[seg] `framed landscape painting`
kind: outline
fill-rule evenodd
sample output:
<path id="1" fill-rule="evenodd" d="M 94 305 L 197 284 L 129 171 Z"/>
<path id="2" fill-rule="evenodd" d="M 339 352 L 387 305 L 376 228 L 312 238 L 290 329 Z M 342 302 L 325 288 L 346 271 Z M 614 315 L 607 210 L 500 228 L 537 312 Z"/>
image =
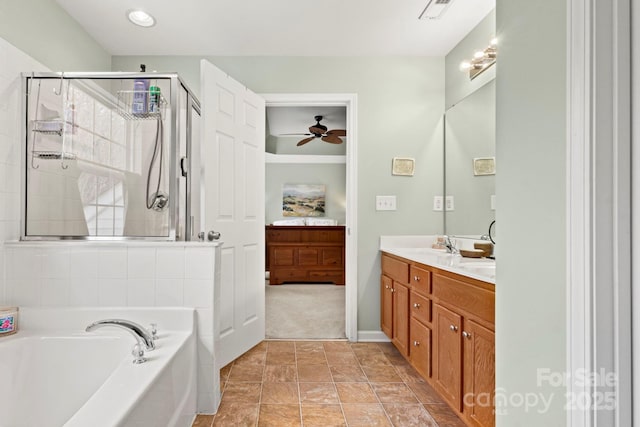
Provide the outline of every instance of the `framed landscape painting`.
<path id="1" fill-rule="evenodd" d="M 325 185 L 319 184 L 283 184 L 283 216 L 288 217 L 321 217 L 325 216 Z"/>

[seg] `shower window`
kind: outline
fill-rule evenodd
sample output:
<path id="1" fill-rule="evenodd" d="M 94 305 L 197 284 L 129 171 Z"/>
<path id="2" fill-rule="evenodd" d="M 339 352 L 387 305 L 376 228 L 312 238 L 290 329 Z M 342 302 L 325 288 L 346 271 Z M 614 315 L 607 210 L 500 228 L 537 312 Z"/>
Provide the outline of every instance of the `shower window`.
<path id="1" fill-rule="evenodd" d="M 177 210 L 186 208 L 178 189 L 187 178 L 177 175 L 178 154 L 188 150 L 181 146 L 190 144 L 192 140 L 178 135 L 178 131 L 188 134 L 185 119 L 177 114 L 176 99 L 188 99 L 197 102 L 175 74 L 150 74 L 110 73 L 88 76 L 51 73 L 24 75 L 24 151 L 22 239 L 74 238 L 79 239 L 145 238 L 168 240 L 190 238 L 181 231 L 190 229 L 187 224 L 178 224 L 178 220 L 192 220 Z"/>

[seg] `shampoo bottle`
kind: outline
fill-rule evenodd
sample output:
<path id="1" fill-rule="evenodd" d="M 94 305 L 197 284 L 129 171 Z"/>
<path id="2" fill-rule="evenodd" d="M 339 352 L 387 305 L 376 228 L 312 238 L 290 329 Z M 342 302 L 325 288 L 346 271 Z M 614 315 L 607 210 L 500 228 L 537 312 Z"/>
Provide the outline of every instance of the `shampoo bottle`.
<path id="1" fill-rule="evenodd" d="M 148 109 L 148 100 L 149 84 L 149 80 L 145 79 L 135 79 L 134 81 L 132 105 L 132 112 L 134 115 L 139 114 L 143 114 L 147 113 Z"/>

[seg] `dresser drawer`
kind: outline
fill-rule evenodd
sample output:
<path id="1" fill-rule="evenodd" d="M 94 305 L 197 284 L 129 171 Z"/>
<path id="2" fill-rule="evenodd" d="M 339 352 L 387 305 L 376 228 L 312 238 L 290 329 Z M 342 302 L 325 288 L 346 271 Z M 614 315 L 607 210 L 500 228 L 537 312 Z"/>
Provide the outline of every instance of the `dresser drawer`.
<path id="1" fill-rule="evenodd" d="M 411 316 L 416 319 L 425 324 L 431 323 L 431 303 L 430 299 L 423 296 L 411 290 L 410 301 Z"/>
<path id="2" fill-rule="evenodd" d="M 309 273 L 309 282 L 331 282 L 337 284 L 344 285 L 344 275 L 342 270 L 337 270 L 333 271 L 329 270 L 310 270 Z"/>
<path id="3" fill-rule="evenodd" d="M 413 290 L 425 296 L 431 294 L 431 271 L 418 267 L 414 265 L 411 265 L 410 270 L 410 283 Z"/>

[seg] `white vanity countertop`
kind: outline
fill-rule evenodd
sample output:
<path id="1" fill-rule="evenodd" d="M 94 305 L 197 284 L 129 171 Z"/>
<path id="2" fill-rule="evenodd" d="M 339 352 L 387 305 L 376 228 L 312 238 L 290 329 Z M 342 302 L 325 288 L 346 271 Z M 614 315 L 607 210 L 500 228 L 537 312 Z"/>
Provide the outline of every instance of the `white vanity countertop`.
<path id="1" fill-rule="evenodd" d="M 464 276 L 490 283 L 495 285 L 495 270 L 496 264 L 495 260 L 484 258 L 468 258 L 462 257 L 458 254 L 449 254 L 443 249 L 432 249 L 431 245 L 436 236 L 381 236 L 380 241 L 380 250 L 387 253 L 394 255 L 419 263 L 431 266 Z"/>

